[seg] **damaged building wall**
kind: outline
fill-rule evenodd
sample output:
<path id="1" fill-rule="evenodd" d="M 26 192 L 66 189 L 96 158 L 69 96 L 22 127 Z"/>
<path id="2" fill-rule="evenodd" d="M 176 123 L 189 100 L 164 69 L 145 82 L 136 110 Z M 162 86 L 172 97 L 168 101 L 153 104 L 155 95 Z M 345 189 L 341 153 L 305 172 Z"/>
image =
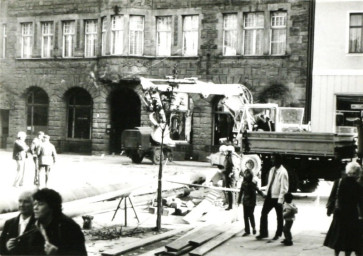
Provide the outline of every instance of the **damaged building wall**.
<path id="1" fill-rule="evenodd" d="M 307 84 L 308 56 L 308 19 L 311 2 L 306 0 L 296 1 L 199 1 L 139 0 L 107 1 L 95 0 L 79 1 L 33 0 L 7 1 L 1 0 L 1 9 L 7 11 L 2 13 L 1 24 L 6 26 L 6 45 L 0 45 L 6 48 L 6 56 L 0 59 L 0 83 L 16 92 L 14 108 L 10 110 L 10 131 L 8 143 L 9 148 L 18 130 L 28 130 L 31 139 L 35 131 L 29 128 L 27 96 L 31 88 L 41 88 L 49 98 L 47 131 L 60 151 L 77 152 L 77 151 L 99 154 L 112 152 L 111 141 L 120 138 L 112 135 L 113 130 L 112 117 L 116 112 L 111 108 L 110 94 L 120 92 L 120 88 L 126 88 L 132 97 L 134 91 L 139 96 L 142 88 L 138 83 L 138 76 L 161 78 L 172 74 L 173 67 L 177 65 L 178 77 L 197 77 L 201 80 L 217 83 L 241 83 L 247 86 L 254 92 L 255 98 L 266 87 L 277 82 L 290 88 L 295 96 L 294 106 L 304 106 L 306 99 L 305 92 Z M 214 121 L 212 100 L 196 99 L 193 118 L 192 145 L 179 147 L 180 151 L 187 149 L 189 153 L 181 156 L 204 161 L 207 155 L 218 148 L 214 143 Z M 84 135 L 70 137 L 71 130 L 68 93 L 75 88 L 82 88 L 91 98 L 91 112 L 88 117 L 90 122 L 90 136 Z M 244 24 L 243 17 L 248 13 L 261 13 L 264 19 L 261 55 L 247 55 L 243 53 Z M 280 55 L 272 55 L 270 47 L 271 13 L 281 11 L 286 13 L 286 52 Z M 102 21 L 110 22 L 112 17 L 117 14 L 124 15 L 124 36 L 122 54 L 112 54 L 110 28 L 105 28 L 105 48 L 102 47 Z M 198 41 L 197 54 L 193 56 L 183 56 L 183 20 L 186 15 L 198 15 Z M 171 16 L 171 56 L 157 56 L 156 45 L 156 19 L 160 16 Z M 236 14 L 238 24 L 237 29 L 238 37 L 235 55 L 225 56 L 223 49 L 223 27 L 224 17 L 228 14 Z M 144 22 L 142 55 L 131 56 L 129 45 L 129 30 L 130 16 L 143 16 Z M 95 20 L 97 25 L 95 55 L 91 57 L 85 57 L 85 38 L 86 24 L 87 20 Z M 65 21 L 74 21 L 74 49 L 73 56 L 64 58 L 63 26 Z M 43 22 L 51 22 L 53 43 L 50 57 L 42 58 L 42 26 Z M 32 23 L 32 55 L 28 58 L 22 57 L 22 27 L 24 23 Z M 143 126 L 150 126 L 148 115 L 141 103 L 139 119 L 131 122 Z M 132 104 L 138 105 L 137 98 Z M 132 118 L 123 112 L 126 118 Z M 120 124 L 121 129 L 128 128 Z"/>

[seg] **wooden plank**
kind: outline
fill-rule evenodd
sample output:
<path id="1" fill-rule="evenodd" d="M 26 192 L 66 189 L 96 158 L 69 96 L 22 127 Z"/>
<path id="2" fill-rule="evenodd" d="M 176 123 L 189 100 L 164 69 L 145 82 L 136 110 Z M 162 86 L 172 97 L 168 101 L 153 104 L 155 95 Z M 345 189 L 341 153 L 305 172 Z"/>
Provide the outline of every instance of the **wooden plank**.
<path id="1" fill-rule="evenodd" d="M 204 199 L 185 216 L 184 215 L 183 220 L 190 224 L 193 223 L 195 223 L 198 219 L 202 217 L 204 213 L 208 212 L 208 210 L 214 206 L 211 202 L 205 199 Z"/>
<path id="2" fill-rule="evenodd" d="M 162 181 L 178 184 L 191 186 L 189 187 L 197 187 L 208 188 L 214 190 L 220 191 L 224 191 L 239 192 L 240 190 L 241 189 L 237 189 L 222 187 L 210 186 L 195 184 L 188 183 L 175 181 L 169 180 L 164 180 Z"/>
<path id="3" fill-rule="evenodd" d="M 107 250 L 101 253 L 102 256 L 116 256 L 136 248 L 158 241 L 171 237 L 183 231 L 185 231 L 190 229 L 193 227 L 184 227 L 186 228 L 176 229 L 178 230 L 173 230 L 154 236 L 143 239 L 139 239 L 141 240 L 125 245 L 123 245 L 115 246 L 115 248 Z"/>
<path id="4" fill-rule="evenodd" d="M 190 240 L 189 243 L 190 244 L 198 246 L 205 243 L 206 242 L 224 232 L 225 231 L 225 227 L 220 226 L 218 227 L 210 228 L 209 231 L 202 234 L 201 235 Z"/>
<path id="5" fill-rule="evenodd" d="M 218 196 L 220 195 L 214 192 L 209 192 L 204 200 L 201 201 L 197 206 L 192 209 L 192 211 L 187 214 L 183 219 L 185 221 L 189 223 L 193 223 L 197 221 L 199 219 L 213 207 L 215 207 L 215 205 L 214 203 L 217 198 L 217 194 Z"/>
<path id="6" fill-rule="evenodd" d="M 193 250 L 198 246 L 194 245 L 189 245 L 187 246 L 182 248 L 181 250 L 177 251 L 166 251 L 161 253 L 160 255 L 175 256 L 182 255 L 189 252 Z"/>
<path id="7" fill-rule="evenodd" d="M 166 245 L 165 247 L 167 250 L 168 251 L 177 251 L 181 250 L 189 245 L 189 241 L 194 239 L 199 236 L 209 231 L 212 228 L 209 226 L 204 226 L 200 228 L 172 242 Z"/>
<path id="8" fill-rule="evenodd" d="M 226 226 L 226 231 L 223 233 L 219 235 L 202 245 L 195 249 L 190 252 L 189 251 L 189 255 L 194 256 L 201 256 L 212 250 L 218 246 L 231 238 L 238 233 L 242 231 L 242 228 L 233 224 L 235 225 L 232 225 Z"/>
<path id="9" fill-rule="evenodd" d="M 163 245 L 162 247 L 161 247 L 151 250 L 139 255 L 140 256 L 148 256 L 161 255 L 162 251 L 163 253 L 165 249 Z"/>

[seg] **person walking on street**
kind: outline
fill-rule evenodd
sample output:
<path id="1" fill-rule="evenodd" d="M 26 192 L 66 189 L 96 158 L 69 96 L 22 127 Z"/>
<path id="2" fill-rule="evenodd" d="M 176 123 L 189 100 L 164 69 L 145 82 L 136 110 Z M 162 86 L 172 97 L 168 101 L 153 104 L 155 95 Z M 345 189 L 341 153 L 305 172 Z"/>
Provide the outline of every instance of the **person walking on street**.
<path id="1" fill-rule="evenodd" d="M 259 240 L 268 237 L 268 215 L 270 211 L 274 208 L 276 212 L 277 220 L 277 229 L 275 235 L 271 241 L 276 240 L 282 235 L 283 229 L 283 209 L 282 205 L 284 201 L 284 195 L 288 192 L 289 186 L 289 181 L 288 172 L 282 164 L 282 156 L 278 154 L 274 154 L 271 159 L 273 166 L 270 170 L 268 178 L 268 182 L 266 187 L 267 191 L 267 195 L 264 202 L 262 209 L 260 221 L 260 234 L 255 238 Z"/>
<path id="2" fill-rule="evenodd" d="M 38 151 L 40 170 L 40 172 L 43 168 L 45 172 L 45 187 L 47 187 L 48 180 L 48 176 L 52 166 L 56 161 L 57 154 L 54 145 L 49 141 L 51 136 L 45 135 L 43 137 L 43 142 L 39 148 Z"/>
<path id="3" fill-rule="evenodd" d="M 295 219 L 295 215 L 298 211 L 298 209 L 294 203 L 292 203 L 293 197 L 294 196 L 290 193 L 286 193 L 284 197 L 285 201 L 283 205 L 283 215 L 285 223 L 284 226 L 283 231 L 285 239 L 280 243 L 282 243 L 287 246 L 289 246 L 293 245 L 291 230 L 293 223 Z"/>
<path id="4" fill-rule="evenodd" d="M 35 231 L 35 221 L 33 213 L 33 201 L 31 192 L 26 191 L 26 192 L 21 193 L 18 200 L 19 204 L 19 210 L 20 214 L 16 217 L 13 218 L 6 221 L 0 238 L 0 255 L 31 255 L 29 245 L 29 236 L 28 234 Z"/>
<path id="5" fill-rule="evenodd" d="M 250 235 L 250 223 L 251 225 L 253 234 L 256 234 L 256 228 L 254 215 L 254 211 L 256 204 L 256 190 L 264 198 L 264 194 L 259 189 L 256 182 L 255 182 L 253 173 L 251 169 L 251 165 L 248 161 L 246 164 L 247 169 L 245 170 L 243 176 L 244 176 L 237 201 L 239 205 L 242 201 L 243 209 L 244 221 L 245 229 L 245 233 L 241 236 L 246 236 Z"/>
<path id="6" fill-rule="evenodd" d="M 36 221 L 37 231 L 32 234 L 31 241 L 31 251 L 32 255 L 68 255 L 87 256 L 87 252 L 85 246 L 85 237 L 79 225 L 72 219 L 62 213 L 62 196 L 56 191 L 48 188 L 44 188 L 33 194 L 34 204 L 34 214 Z"/>
<path id="7" fill-rule="evenodd" d="M 38 150 L 40 147 L 41 146 L 44 135 L 44 132 L 40 131 L 38 132 L 38 136 L 34 138 L 31 144 L 30 150 L 32 154 L 35 167 L 34 181 L 34 185 L 39 185 L 39 163 L 38 154 Z"/>
<path id="8" fill-rule="evenodd" d="M 333 213 L 333 219 L 332 221 L 324 242 L 324 246 L 334 249 L 335 256 L 339 255 L 340 251 L 344 251 L 346 256 L 350 256 L 353 251 L 357 255 L 361 256 L 363 251 L 362 227 L 360 222 L 362 222 L 360 213 L 363 213 L 363 198 L 362 189 L 357 180 L 361 171 L 361 168 L 359 164 L 355 162 L 351 162 L 346 165 L 346 176 L 336 181 L 335 181 L 328 200 L 329 205 L 331 201 L 335 205 Z M 328 212 L 329 216 L 332 213 Z"/>
<path id="9" fill-rule="evenodd" d="M 25 141 L 26 137 L 27 136 L 25 132 L 20 131 L 17 135 L 17 138 L 14 143 L 13 152 L 13 158 L 16 162 L 17 166 L 16 172 L 17 171 L 15 179 L 13 185 L 15 187 L 22 186 L 23 184 L 24 175 L 25 169 L 25 161 L 27 156 L 27 152 L 29 148 L 26 143 Z"/>

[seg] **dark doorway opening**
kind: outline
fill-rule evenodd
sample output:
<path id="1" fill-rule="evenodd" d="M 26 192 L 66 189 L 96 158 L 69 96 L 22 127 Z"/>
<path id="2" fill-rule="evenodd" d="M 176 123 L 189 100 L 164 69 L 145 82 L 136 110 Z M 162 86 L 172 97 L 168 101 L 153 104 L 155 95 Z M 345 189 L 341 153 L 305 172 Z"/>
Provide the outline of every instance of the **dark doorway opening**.
<path id="1" fill-rule="evenodd" d="M 132 90 L 127 88 L 118 88 L 111 92 L 110 97 L 111 122 L 110 139 L 110 153 L 114 153 L 117 154 L 121 153 L 121 137 L 122 131 L 126 129 L 130 129 L 135 127 L 140 126 L 141 107 L 141 103 L 139 98 L 137 94 Z"/>

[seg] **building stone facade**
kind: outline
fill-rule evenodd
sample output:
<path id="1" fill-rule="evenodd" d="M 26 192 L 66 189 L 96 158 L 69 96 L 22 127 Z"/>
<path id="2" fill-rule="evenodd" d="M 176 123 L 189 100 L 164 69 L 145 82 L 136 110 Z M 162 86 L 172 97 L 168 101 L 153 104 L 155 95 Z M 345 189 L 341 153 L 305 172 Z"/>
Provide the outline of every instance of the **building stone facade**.
<path id="1" fill-rule="evenodd" d="M 276 83 L 284 84 L 294 94 L 294 106 L 305 106 L 309 81 L 310 22 L 312 1 L 306 0 L 273 0 L 269 1 L 223 0 L 187 0 L 183 1 L 165 0 L 0 0 L 1 8 L 0 24 L 2 25 L 1 46 L 3 53 L 0 60 L 0 108 L 2 112 L 2 138 L 7 140 L 7 147 L 11 147 L 16 134 L 19 130 L 27 130 L 30 139 L 35 135 L 36 130 L 28 119 L 37 117 L 29 110 L 32 105 L 36 110 L 37 104 L 32 103 L 28 93 L 39 89 L 48 99 L 46 124 L 39 127 L 47 132 L 60 152 L 79 152 L 97 154 L 117 152 L 121 131 L 132 126 L 150 126 L 149 113 L 145 111 L 140 96 L 142 92 L 138 77 L 161 78 L 171 74 L 176 64 L 179 78 L 194 77 L 219 84 L 242 83 L 252 90 L 256 99 L 259 93 L 265 88 Z M 214 142 L 214 118 L 213 109 L 214 99 L 210 97 L 206 99 L 194 98 L 194 107 L 191 143 L 177 146 L 176 151 L 185 152 L 178 155 L 182 158 L 191 158 L 204 161 L 206 156 L 219 147 Z M 245 54 L 245 29 L 244 18 L 247 13 L 261 13 L 263 18 L 260 54 L 254 55 Z M 283 54 L 271 55 L 271 16 L 273 12 L 286 12 L 286 42 Z M 196 15 L 198 19 L 198 38 L 197 53 L 194 57 L 183 54 L 183 18 L 189 15 Z M 171 56 L 157 56 L 156 19 L 160 16 L 171 16 Z M 123 45 L 122 54 L 112 54 L 110 27 L 106 25 L 102 42 L 103 20 L 110 22 L 114 15 L 124 15 Z M 234 14 L 237 18 L 237 45 L 235 55 L 224 55 L 223 43 L 224 17 L 228 14 Z M 133 15 L 144 17 L 142 54 L 130 55 L 130 33 L 128 25 Z M 94 56 L 86 57 L 85 40 L 87 20 L 94 20 L 97 27 Z M 64 57 L 64 21 L 74 21 L 74 50 L 71 57 Z M 50 56 L 43 57 L 43 24 L 47 22 L 52 26 L 52 42 Z M 24 57 L 24 37 L 24 24 L 31 24 L 31 56 Z M 71 113 L 81 120 L 76 126 L 90 125 L 89 134 L 72 136 L 78 132 L 70 122 Z M 85 93 L 91 98 L 87 103 L 70 103 L 73 93 L 81 95 Z M 86 104 L 90 109 L 90 114 L 76 116 L 81 109 L 86 109 Z"/>

